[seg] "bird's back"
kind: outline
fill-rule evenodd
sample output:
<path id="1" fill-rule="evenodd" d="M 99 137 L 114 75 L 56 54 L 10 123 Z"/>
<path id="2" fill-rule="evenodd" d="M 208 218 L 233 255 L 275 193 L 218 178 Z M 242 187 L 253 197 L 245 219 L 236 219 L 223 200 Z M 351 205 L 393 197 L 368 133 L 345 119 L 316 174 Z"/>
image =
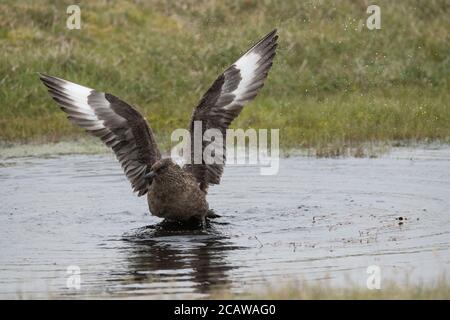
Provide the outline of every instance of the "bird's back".
<path id="1" fill-rule="evenodd" d="M 188 220 L 195 217 L 202 219 L 205 217 L 209 208 L 206 198 L 206 193 L 200 189 L 198 183 L 193 175 L 177 166 L 169 168 L 168 172 L 154 180 L 151 185 L 147 196 L 150 212 L 156 216 L 172 220 Z"/>

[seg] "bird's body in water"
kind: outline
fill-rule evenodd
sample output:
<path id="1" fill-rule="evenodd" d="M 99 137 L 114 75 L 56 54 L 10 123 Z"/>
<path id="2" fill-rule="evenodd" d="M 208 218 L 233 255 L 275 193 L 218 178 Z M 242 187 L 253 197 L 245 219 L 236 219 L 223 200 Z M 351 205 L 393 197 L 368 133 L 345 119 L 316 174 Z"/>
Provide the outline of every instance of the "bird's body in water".
<path id="1" fill-rule="evenodd" d="M 207 215 L 209 208 L 206 198 L 206 192 L 200 188 L 194 176 L 189 172 L 184 170 L 170 159 L 166 158 L 156 163 L 151 171 L 156 173 L 151 184 L 147 195 L 150 212 L 154 215 L 165 219 L 181 221 L 186 221 L 197 218 L 203 220 Z"/>
<path id="2" fill-rule="evenodd" d="M 278 37 L 275 29 L 253 46 L 217 78 L 209 89 L 203 96 L 193 112 L 190 124 L 191 161 L 182 167 L 176 164 L 169 158 L 162 158 L 150 126 L 147 121 L 135 108 L 111 94 L 99 91 L 58 78 L 41 74 L 40 77 L 53 98 L 68 115 L 69 120 L 83 128 L 91 134 L 98 137 L 113 150 L 134 190 L 140 196 L 147 194 L 149 210 L 153 215 L 172 221 L 204 220 L 211 213 L 206 197 L 209 186 L 220 183 L 225 161 L 226 131 L 230 124 L 240 113 L 245 105 L 256 97 L 262 87 L 271 67 L 277 46 Z M 201 158 L 199 162 L 195 160 L 194 149 L 196 136 L 194 130 L 196 121 L 201 123 L 202 137 L 206 130 L 217 129 L 223 136 L 223 156 L 222 161 L 210 163 Z M 201 155 L 209 145 L 214 142 L 201 140 Z"/>

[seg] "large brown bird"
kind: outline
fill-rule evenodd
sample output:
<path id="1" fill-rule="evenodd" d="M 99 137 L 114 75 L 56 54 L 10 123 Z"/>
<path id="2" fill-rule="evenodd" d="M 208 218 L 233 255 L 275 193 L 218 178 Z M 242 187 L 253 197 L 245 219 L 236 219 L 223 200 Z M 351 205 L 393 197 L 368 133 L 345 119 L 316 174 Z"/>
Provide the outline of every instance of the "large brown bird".
<path id="1" fill-rule="evenodd" d="M 217 163 L 207 164 L 203 159 L 198 163 L 191 162 L 181 168 L 169 158 L 162 158 L 151 129 L 146 120 L 136 109 L 113 95 L 92 89 L 58 78 L 41 74 L 40 78 L 47 87 L 52 97 L 68 115 L 68 119 L 102 140 L 108 147 L 112 148 L 135 192 L 140 196 L 147 194 L 150 212 L 156 216 L 170 220 L 186 221 L 192 218 L 203 221 L 210 210 L 206 198 L 208 185 L 219 184 L 223 169 L 223 164 Z M 232 65 L 219 76 L 205 94 L 193 112 L 190 128 L 191 132 L 191 145 L 194 145 L 194 121 L 201 121 L 203 134 L 208 129 L 218 129 L 223 135 L 230 124 L 239 114 L 245 105 L 255 97 L 263 85 L 276 53 L 277 37 L 275 29 L 253 46 Z M 202 142 L 203 149 L 207 146 L 207 142 Z"/>

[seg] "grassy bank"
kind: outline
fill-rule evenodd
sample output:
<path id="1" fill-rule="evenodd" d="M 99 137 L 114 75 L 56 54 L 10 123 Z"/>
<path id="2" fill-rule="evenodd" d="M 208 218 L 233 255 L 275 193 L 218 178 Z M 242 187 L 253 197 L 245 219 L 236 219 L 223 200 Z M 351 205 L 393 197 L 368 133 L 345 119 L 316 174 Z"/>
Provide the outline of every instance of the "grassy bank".
<path id="1" fill-rule="evenodd" d="M 0 140 L 10 142 L 55 142 L 84 136 L 83 132 L 70 124 L 48 95 L 38 79 L 37 71 L 59 76 L 118 96 L 137 107 L 146 115 L 160 142 L 168 149 L 171 130 L 187 126 L 192 109 L 217 75 L 257 39 L 275 27 L 279 28 L 280 40 L 279 52 L 265 88 L 255 102 L 246 108 L 233 126 L 245 128 L 280 128 L 281 148 L 311 147 L 333 153 L 347 146 L 357 146 L 362 143 L 398 140 L 426 141 L 432 139 L 448 140 L 450 136 L 450 26 L 448 1 L 441 0 L 378 1 L 382 16 L 382 29 L 370 31 L 364 25 L 368 1 L 263 1 L 250 0 L 225 2 L 217 1 L 80 1 L 82 30 L 67 30 L 66 25 L 66 7 L 74 1 L 22 1 L 4 0 L 0 5 Z"/>
<path id="2" fill-rule="evenodd" d="M 411 300 L 418 299 L 422 300 L 431 299 L 450 299 L 450 284 L 443 278 L 436 281 L 425 284 L 400 284 L 394 281 L 389 281 L 378 290 L 371 290 L 353 285 L 340 288 L 322 284 L 310 284 L 304 283 L 282 287 L 270 288 L 237 296 L 226 292 L 227 291 L 218 292 L 212 296 L 215 299 L 262 299 L 267 300 L 306 299 L 318 300 L 317 299 L 325 300 L 328 299 L 352 299 L 356 300 L 379 299 L 404 299 Z"/>

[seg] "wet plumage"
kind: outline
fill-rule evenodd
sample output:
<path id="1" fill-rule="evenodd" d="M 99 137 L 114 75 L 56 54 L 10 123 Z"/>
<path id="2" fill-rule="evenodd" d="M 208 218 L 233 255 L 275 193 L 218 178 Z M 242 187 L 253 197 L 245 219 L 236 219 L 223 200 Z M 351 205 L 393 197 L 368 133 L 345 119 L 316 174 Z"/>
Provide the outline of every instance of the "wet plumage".
<path id="1" fill-rule="evenodd" d="M 223 164 L 206 164 L 204 160 L 194 164 L 194 121 L 201 121 L 203 134 L 208 129 L 217 128 L 223 135 L 223 163 L 225 163 L 225 132 L 229 125 L 240 113 L 245 105 L 254 98 L 262 87 L 272 65 L 277 45 L 277 35 L 275 29 L 259 41 L 218 77 L 194 109 L 190 124 L 192 160 L 182 168 L 168 158 L 162 159 L 152 131 L 147 121 L 135 108 L 111 94 L 98 91 L 58 78 L 41 74 L 40 78 L 47 87 L 50 94 L 72 122 L 83 128 L 91 134 L 98 137 L 113 150 L 135 192 L 140 196 L 147 194 L 149 209 L 153 215 L 172 220 L 187 220 L 191 218 L 204 218 L 209 210 L 206 198 L 207 190 L 210 185 L 219 184 L 223 171 Z M 203 141 L 202 146 L 203 151 L 210 142 Z"/>

